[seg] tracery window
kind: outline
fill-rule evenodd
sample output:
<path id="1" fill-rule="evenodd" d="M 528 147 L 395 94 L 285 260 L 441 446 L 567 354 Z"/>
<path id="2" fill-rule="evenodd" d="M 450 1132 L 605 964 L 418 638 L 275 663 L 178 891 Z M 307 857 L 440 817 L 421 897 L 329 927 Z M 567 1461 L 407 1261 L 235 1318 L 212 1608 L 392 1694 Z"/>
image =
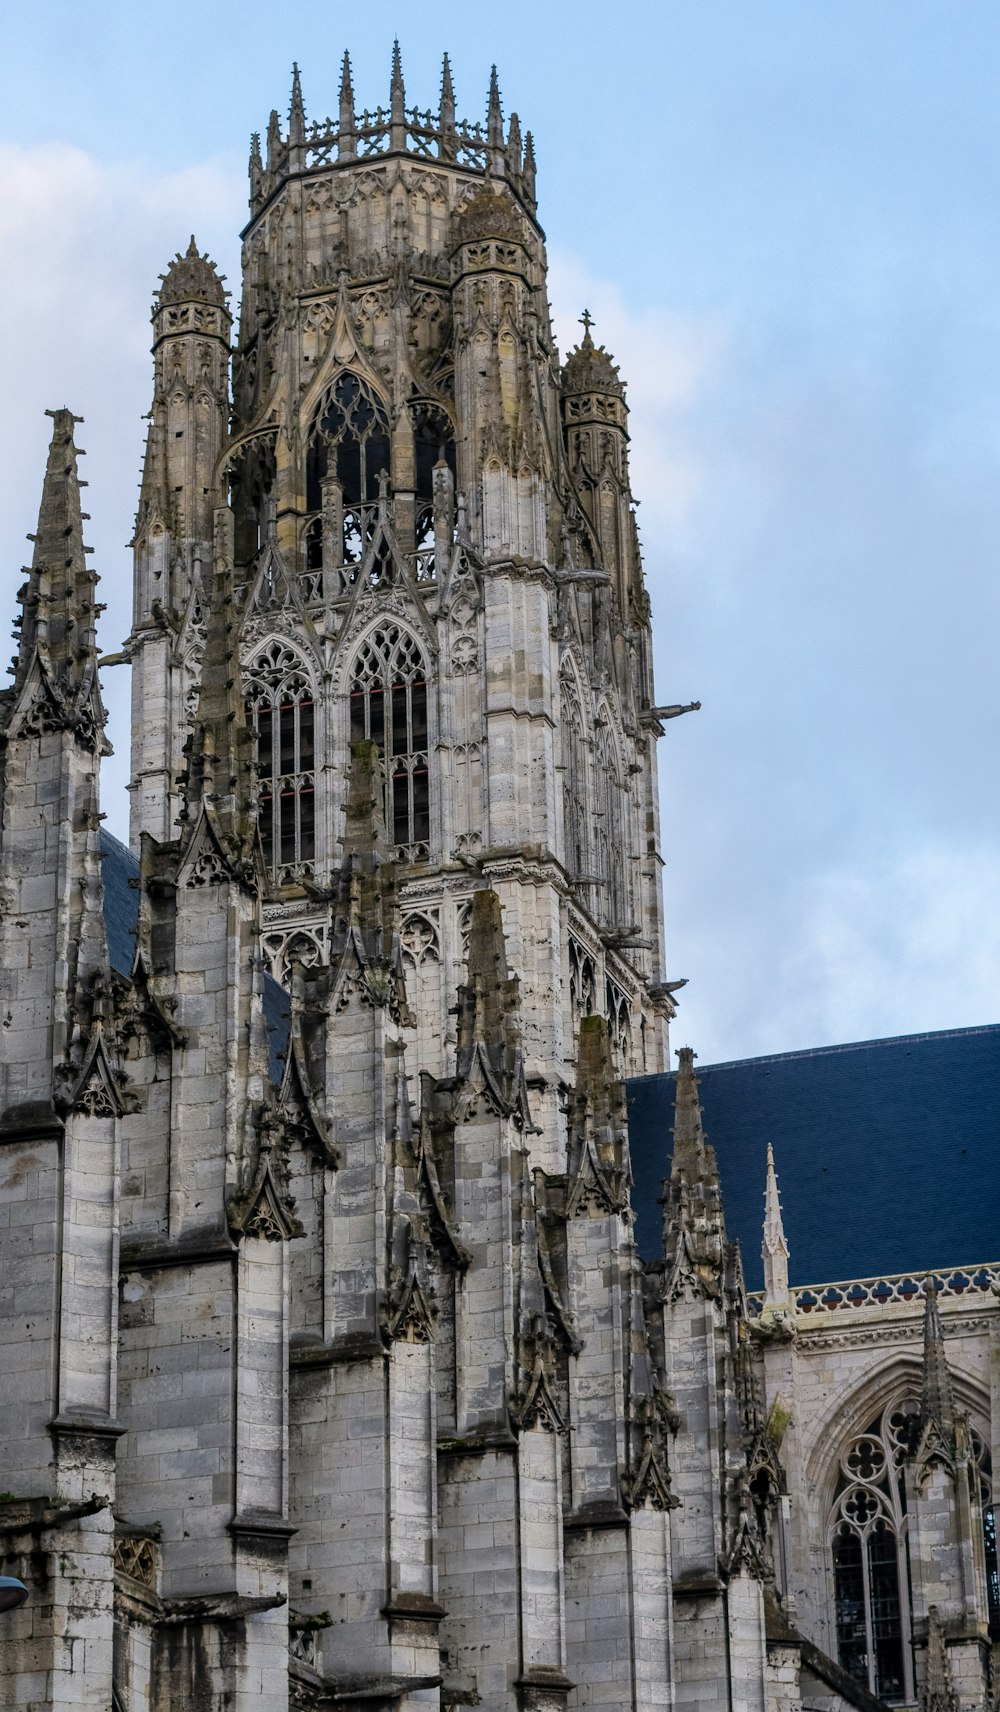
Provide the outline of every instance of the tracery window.
<path id="1" fill-rule="evenodd" d="M 912 1700 L 915 1694 L 911 1631 L 909 1551 L 903 1464 L 911 1448 L 918 1410 L 917 1400 L 897 1397 L 847 1447 L 841 1459 L 830 1523 L 835 1618 L 839 1661 L 848 1672 L 888 1703 Z M 989 1452 L 977 1432 L 972 1428 L 969 1473 L 972 1511 L 982 1526 L 988 1604 L 991 1632 L 1000 1618 L 1000 1598 Z"/>
<path id="2" fill-rule="evenodd" d="M 353 669 L 350 692 L 350 744 L 369 739 L 379 746 L 385 793 L 385 815 L 388 834 L 402 861 L 425 861 L 429 854 L 430 818 L 427 669 L 421 652 L 412 635 L 395 623 L 387 623 L 370 633 L 360 647 Z"/>
<path id="3" fill-rule="evenodd" d="M 299 656 L 285 644 L 275 641 L 252 664 L 246 700 L 247 720 L 254 737 L 258 787 L 259 828 L 267 867 L 280 882 L 310 873 L 315 854 L 315 703 L 312 685 Z"/>
<path id="4" fill-rule="evenodd" d="M 306 468 L 306 500 L 308 513 L 320 514 L 329 495 L 323 492 L 329 481 L 336 481 L 330 516 L 316 515 L 306 531 L 307 569 L 323 566 L 324 528 L 337 536 L 328 545 L 328 553 L 336 564 L 358 564 L 363 557 L 374 527 L 374 510 L 379 494 L 379 477 L 390 470 L 389 420 L 384 404 L 369 385 L 353 372 L 343 371 L 329 389 L 317 413 L 308 449 Z"/>
<path id="5" fill-rule="evenodd" d="M 841 1459 L 830 1525 L 838 1654 L 841 1665 L 875 1695 L 891 1703 L 913 1698 L 913 1684 L 906 1506 L 902 1469 L 910 1441 L 916 1402 L 892 1402 L 847 1447 Z"/>

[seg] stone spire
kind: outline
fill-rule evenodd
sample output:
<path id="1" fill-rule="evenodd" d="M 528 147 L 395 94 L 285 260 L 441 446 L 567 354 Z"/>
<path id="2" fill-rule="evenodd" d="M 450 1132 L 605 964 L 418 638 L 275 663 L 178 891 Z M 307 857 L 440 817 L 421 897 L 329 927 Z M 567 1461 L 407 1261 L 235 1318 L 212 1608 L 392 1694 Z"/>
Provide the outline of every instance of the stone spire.
<path id="1" fill-rule="evenodd" d="M 504 134 L 502 108 L 497 69 L 495 63 L 491 69 L 487 114 L 487 139 L 489 147 L 489 161 L 490 169 L 497 177 L 503 173 L 505 164 L 504 149 Z"/>
<path id="2" fill-rule="evenodd" d="M 786 1310 L 790 1305 L 788 1278 L 788 1247 L 784 1232 L 780 1199 L 772 1145 L 768 1142 L 763 1238 L 761 1250 L 764 1268 L 765 1294 L 765 1310 Z"/>
<path id="3" fill-rule="evenodd" d="M 19 596 L 22 607 L 18 653 L 14 663 L 14 686 L 8 697 L 13 719 L 19 712 L 38 729 L 72 728 L 88 748 L 105 747 L 103 735 L 105 717 L 97 680 L 96 620 L 101 608 L 95 600 L 96 574 L 87 566 L 81 503 L 74 424 L 81 421 L 66 408 L 47 412 L 54 422 L 41 498 L 31 569 Z"/>

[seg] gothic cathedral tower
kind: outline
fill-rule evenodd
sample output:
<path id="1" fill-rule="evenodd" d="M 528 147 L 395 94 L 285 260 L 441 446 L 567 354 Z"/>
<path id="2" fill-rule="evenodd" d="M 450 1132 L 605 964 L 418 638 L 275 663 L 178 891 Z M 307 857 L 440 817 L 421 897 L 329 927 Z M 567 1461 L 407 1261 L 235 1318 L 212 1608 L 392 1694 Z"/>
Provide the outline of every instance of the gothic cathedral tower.
<path id="1" fill-rule="evenodd" d="M 297 72 L 286 134 L 272 112 L 264 157 L 254 138 L 231 407 L 225 382 L 230 318 L 216 269 L 192 246 L 165 274 L 154 312 L 155 390 L 136 540 L 132 836 L 174 837 L 204 649 L 206 571 L 213 558 L 213 510 L 227 504 L 245 694 L 256 759 L 260 832 L 268 878 L 264 947 L 274 973 L 327 962 L 330 952 L 326 895 L 342 860 L 350 748 L 361 738 L 378 744 L 387 829 L 402 867 L 403 944 L 421 1067 L 442 1075 L 456 1048 L 454 1005 L 467 954 L 472 892 L 485 881 L 500 893 L 511 957 L 522 978 L 526 1057 L 543 1128 L 556 1131 L 559 1090 L 571 1084 L 581 1016 L 607 1014 L 620 1075 L 662 1070 L 671 997 L 664 983 L 650 620 L 629 486 L 627 408 L 616 366 L 589 333 L 561 367 L 549 323 L 544 238 L 536 216 L 534 151 L 515 114 L 505 126 L 494 73 L 485 125 L 459 122 L 446 58 L 437 113 L 409 108 L 396 51 L 389 109 L 357 114 L 345 56 L 337 120 L 307 123 Z"/>

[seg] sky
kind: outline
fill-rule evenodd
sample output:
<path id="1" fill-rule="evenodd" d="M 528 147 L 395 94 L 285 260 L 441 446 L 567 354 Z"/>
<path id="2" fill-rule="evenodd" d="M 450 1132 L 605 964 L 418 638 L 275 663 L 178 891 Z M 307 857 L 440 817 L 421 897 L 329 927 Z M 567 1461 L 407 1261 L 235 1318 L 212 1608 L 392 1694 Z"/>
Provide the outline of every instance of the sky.
<path id="1" fill-rule="evenodd" d="M 335 111 L 341 53 L 351 50 L 359 106 L 387 101 L 392 36 L 399 34 L 409 101 L 436 104 L 442 50 L 451 53 L 460 115 L 481 117 L 494 60 L 506 105 L 534 132 L 557 337 L 566 351 L 585 305 L 628 385 L 633 479 L 655 622 L 658 701 L 702 701 L 701 712 L 669 723 L 660 748 L 669 979 L 687 977 L 673 1044 L 691 1043 L 703 1063 L 866 1038 L 992 1022 L 1000 1019 L 1000 815 L 996 785 L 1000 400 L 1000 7 L 990 0 L 619 0 L 618 4 L 376 0 L 363 9 L 303 3 L 294 8 L 175 0 L 169 9 L 42 0 L 0 8 L 0 60 L 8 69 L 0 118 L 0 600 L 11 614 L 37 506 L 52 406 L 81 414 L 90 538 L 102 580 L 104 650 L 116 653 L 130 625 L 130 538 L 151 382 L 149 308 L 159 274 L 193 231 L 236 286 L 249 135 L 288 104 L 291 61 L 299 61 L 308 116 Z M 128 668 L 104 674 L 116 753 L 103 782 L 109 828 L 127 835 Z"/>

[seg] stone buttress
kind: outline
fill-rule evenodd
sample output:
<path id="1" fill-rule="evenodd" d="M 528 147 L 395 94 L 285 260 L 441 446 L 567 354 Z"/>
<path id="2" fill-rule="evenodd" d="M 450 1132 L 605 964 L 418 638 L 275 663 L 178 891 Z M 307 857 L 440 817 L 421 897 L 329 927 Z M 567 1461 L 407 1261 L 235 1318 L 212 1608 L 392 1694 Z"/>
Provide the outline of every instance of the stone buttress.
<path id="1" fill-rule="evenodd" d="M 146 1580 L 132 1574 L 127 1632 L 134 1639 L 145 1619 L 153 1631 L 149 1646 L 124 1661 L 119 1685 L 123 1704 L 205 1708 L 287 1704 L 287 1544 L 288 1540 L 287 1385 L 289 1246 L 299 1229 L 288 1199 L 285 1137 L 267 1082 L 260 954 L 260 863 L 249 754 L 234 654 L 231 515 L 223 507 L 215 512 L 212 565 L 204 567 L 205 663 L 181 789 L 180 836 L 166 841 L 144 832 L 141 851 L 139 929 L 131 990 L 121 999 L 121 1026 L 144 1098 L 124 1134 L 122 1169 L 129 1196 L 122 1246 L 121 1395 L 128 1429 L 119 1452 L 118 1515 L 132 1545 L 146 1543 Z"/>
<path id="2" fill-rule="evenodd" d="M 0 1529 L 7 1573 L 18 1574 L 34 1592 L 30 1604 L 6 1620 L 0 1703 L 14 1709 L 107 1707 L 111 1696 L 115 1450 L 118 1439 L 117 1322 L 119 1123 L 125 1099 L 112 1019 L 99 844 L 98 761 L 108 748 L 97 676 L 95 575 L 86 563 L 73 414 L 56 410 L 30 571 L 23 589 L 14 680 L 0 707 L 1 818 L 0 823 L 0 1251 L 2 1366 L 6 1403 Z"/>

